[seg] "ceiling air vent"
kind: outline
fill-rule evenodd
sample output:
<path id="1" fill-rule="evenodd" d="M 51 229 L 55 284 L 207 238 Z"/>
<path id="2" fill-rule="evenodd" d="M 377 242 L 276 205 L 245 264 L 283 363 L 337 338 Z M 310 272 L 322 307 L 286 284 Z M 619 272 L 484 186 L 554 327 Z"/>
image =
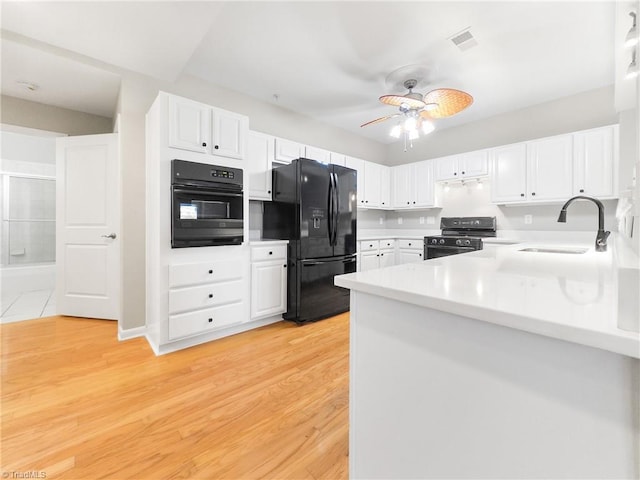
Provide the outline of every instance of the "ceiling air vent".
<path id="1" fill-rule="evenodd" d="M 451 37 L 450 38 L 454 45 L 458 47 L 461 51 L 465 51 L 469 49 L 478 45 L 478 43 L 470 31 L 470 27 L 467 28 Z"/>

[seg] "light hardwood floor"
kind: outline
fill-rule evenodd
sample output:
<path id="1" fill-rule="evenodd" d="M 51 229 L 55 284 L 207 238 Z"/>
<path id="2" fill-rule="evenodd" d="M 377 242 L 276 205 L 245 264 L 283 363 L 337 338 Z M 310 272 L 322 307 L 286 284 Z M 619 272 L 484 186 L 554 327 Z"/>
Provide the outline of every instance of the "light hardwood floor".
<path id="1" fill-rule="evenodd" d="M 47 479 L 145 479 L 186 478 L 217 479 L 346 479 L 348 475 L 348 313 L 300 327 L 284 322 L 156 358 L 143 338 L 118 343 L 116 322 L 60 317 L 51 317 L 0 326 L 2 354 L 2 443 L 1 472 L 44 472 Z"/>

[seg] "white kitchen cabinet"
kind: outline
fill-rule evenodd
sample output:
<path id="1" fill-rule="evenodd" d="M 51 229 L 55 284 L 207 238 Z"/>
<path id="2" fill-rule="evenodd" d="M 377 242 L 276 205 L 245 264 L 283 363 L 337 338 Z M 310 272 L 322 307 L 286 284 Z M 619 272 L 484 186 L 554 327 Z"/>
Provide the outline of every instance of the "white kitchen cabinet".
<path id="1" fill-rule="evenodd" d="M 469 178 L 475 178 L 485 176 L 488 174 L 487 150 L 481 150 L 455 155 L 435 159 L 434 173 L 436 181 L 451 181 Z"/>
<path id="2" fill-rule="evenodd" d="M 169 96 L 169 146 L 175 148 L 201 153 L 236 159 L 242 159 L 244 155 L 246 136 L 248 129 L 248 118 L 242 115 L 216 108 L 191 100 L 180 97 Z"/>
<path id="3" fill-rule="evenodd" d="M 281 163 L 289 163 L 293 160 L 304 157 L 305 146 L 299 143 L 281 138 L 275 137 L 275 149 L 274 160 Z"/>
<path id="4" fill-rule="evenodd" d="M 264 200 L 268 201 L 272 199 L 272 166 L 275 148 L 274 145 L 274 137 L 257 132 L 249 131 L 247 139 L 247 167 L 244 178 L 248 178 L 249 189 L 248 187 L 249 197 L 252 200 Z"/>
<path id="5" fill-rule="evenodd" d="M 333 164 L 342 166 L 346 166 L 346 156 L 343 154 L 339 154 L 334 152 L 330 152 L 330 163 Z"/>
<path id="6" fill-rule="evenodd" d="M 572 135 L 561 135 L 533 141 L 527 143 L 527 200 L 532 201 L 561 201 L 572 197 L 573 181 Z"/>
<path id="7" fill-rule="evenodd" d="M 617 176 L 618 129 L 618 125 L 615 125 L 573 133 L 574 143 L 573 160 L 574 172 L 573 195 L 586 195 L 599 198 L 615 198 L 617 194 Z"/>
<path id="8" fill-rule="evenodd" d="M 246 135 L 248 131 L 248 117 L 216 108 L 212 108 L 213 132 L 212 144 L 210 152 L 212 155 L 228 157 L 228 158 L 243 159 L 246 140 Z"/>
<path id="9" fill-rule="evenodd" d="M 354 170 L 357 172 L 357 204 L 358 208 L 365 208 L 365 161 L 361 159 L 349 156 L 345 156 L 345 166 Z"/>
<path id="10" fill-rule="evenodd" d="M 304 158 L 315 160 L 321 163 L 326 164 L 330 163 L 331 156 L 331 152 L 327 150 L 320 148 L 309 146 L 305 146 L 305 151 Z"/>
<path id="11" fill-rule="evenodd" d="M 286 311 L 287 280 L 287 272 L 286 245 L 269 245 L 265 246 L 251 246 L 251 320 L 281 314 Z"/>
<path id="12" fill-rule="evenodd" d="M 395 264 L 395 239 L 384 239 L 382 240 L 376 240 L 360 241 L 360 260 L 359 271 L 366 271 L 391 266 Z"/>
<path id="13" fill-rule="evenodd" d="M 391 209 L 391 170 L 389 166 L 380 165 L 380 209 Z"/>
<path id="14" fill-rule="evenodd" d="M 398 248 L 397 263 L 401 264 L 418 262 L 423 260 L 424 243 L 422 238 L 417 238 L 413 239 L 398 239 Z"/>
<path id="15" fill-rule="evenodd" d="M 175 148 L 192 151 L 200 153 L 208 153 L 211 140 L 211 107 L 188 99 L 172 96 L 169 99 L 169 146 Z"/>
<path id="16" fill-rule="evenodd" d="M 438 201 L 435 192 L 433 161 L 423 161 L 414 163 L 397 166 L 392 168 L 392 185 L 393 207 L 397 209 L 413 209 L 432 208 L 438 206 Z"/>
<path id="17" fill-rule="evenodd" d="M 377 208 L 381 206 L 381 175 L 382 165 L 364 160 L 364 177 L 363 181 L 364 185 L 364 207 L 371 208 Z"/>
<path id="18" fill-rule="evenodd" d="M 492 161 L 491 187 L 492 203 L 500 203 L 525 202 L 526 198 L 527 185 L 526 181 L 527 169 L 527 149 L 525 143 L 520 143 L 494 148 L 490 153 L 491 163 Z"/>

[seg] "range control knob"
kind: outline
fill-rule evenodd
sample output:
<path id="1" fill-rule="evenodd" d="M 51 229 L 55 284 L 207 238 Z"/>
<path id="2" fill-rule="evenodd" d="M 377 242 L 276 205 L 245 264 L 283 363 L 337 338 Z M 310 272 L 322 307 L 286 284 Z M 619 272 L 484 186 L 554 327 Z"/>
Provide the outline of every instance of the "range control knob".
<path id="1" fill-rule="evenodd" d="M 469 240 L 465 240 L 465 242 L 464 242 L 466 246 L 470 246 L 471 245 L 471 241 Z"/>
<path id="2" fill-rule="evenodd" d="M 439 242 L 440 244 L 444 244 L 445 242 L 445 240 L 444 239 L 440 239 Z"/>
<path id="3" fill-rule="evenodd" d="M 462 244 L 462 240 L 458 239 L 456 241 L 456 245 L 461 246 Z"/>
<path id="4" fill-rule="evenodd" d="M 437 244 L 437 239 L 433 238 L 431 241 L 432 244 Z"/>

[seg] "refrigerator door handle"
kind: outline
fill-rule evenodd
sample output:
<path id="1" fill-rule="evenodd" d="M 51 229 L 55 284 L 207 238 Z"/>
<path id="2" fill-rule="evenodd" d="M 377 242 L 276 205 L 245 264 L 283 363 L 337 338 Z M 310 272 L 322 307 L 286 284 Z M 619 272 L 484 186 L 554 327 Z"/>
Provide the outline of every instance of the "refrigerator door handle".
<path id="1" fill-rule="evenodd" d="M 332 173 L 330 173 L 329 181 L 328 204 L 328 223 L 327 221 L 328 228 L 329 244 L 333 247 L 333 241 L 334 233 L 333 229 L 334 225 L 333 215 L 335 198 L 334 195 L 334 181 Z"/>
<path id="2" fill-rule="evenodd" d="M 334 210 L 332 214 L 333 224 L 333 235 L 332 244 L 334 247 L 337 243 L 338 227 L 339 205 L 339 191 L 337 175 L 335 172 L 331 172 L 333 179 L 333 183 L 334 187 L 333 189 L 334 199 L 333 206 Z"/>

